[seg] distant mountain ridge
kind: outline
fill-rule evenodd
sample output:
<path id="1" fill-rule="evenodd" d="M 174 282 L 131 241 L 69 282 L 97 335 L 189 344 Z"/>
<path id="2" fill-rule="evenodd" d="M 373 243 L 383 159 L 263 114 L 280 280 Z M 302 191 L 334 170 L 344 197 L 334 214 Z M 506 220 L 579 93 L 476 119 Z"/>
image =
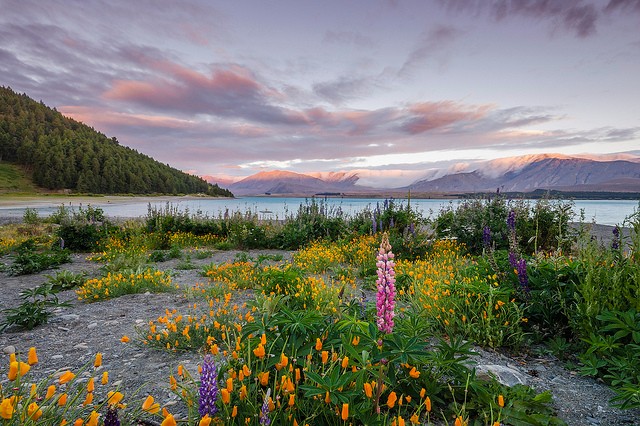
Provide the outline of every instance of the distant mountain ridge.
<path id="1" fill-rule="evenodd" d="M 312 195 L 322 193 L 342 193 L 355 190 L 361 191 L 370 189 L 363 187 L 356 187 L 355 185 L 358 180 L 358 176 L 352 173 L 342 172 L 334 172 L 320 173 L 314 174 L 319 177 L 287 171 L 265 171 L 250 176 L 230 185 L 229 188 L 235 195 L 262 195 L 266 194 L 277 195 L 291 194 Z"/>
<path id="2" fill-rule="evenodd" d="M 506 192 L 529 192 L 539 189 L 570 191 L 594 191 L 635 192 L 640 191 L 640 159 L 630 158 L 635 161 L 623 160 L 597 161 L 592 159 L 550 155 L 544 155 L 525 158 L 516 158 L 511 162 L 506 159 L 489 161 L 474 170 L 449 174 L 440 177 L 423 179 L 407 187 L 413 191 L 434 192 L 480 192 L 500 190 Z"/>
<path id="3" fill-rule="evenodd" d="M 271 171 L 257 173 L 229 185 L 229 189 L 239 195 L 313 195 L 323 193 L 374 195 L 376 192 L 391 191 L 419 193 L 460 193 L 493 192 L 499 189 L 504 192 L 530 192 L 541 189 L 547 190 L 597 192 L 640 192 L 640 155 L 628 154 L 575 157 L 555 154 L 543 154 L 504 158 L 481 162 L 475 164 L 459 163 L 445 169 L 425 171 L 425 178 L 405 187 L 397 188 L 374 188 L 357 185 L 359 178 L 356 172 L 330 172 L 305 174 L 288 171 Z"/>

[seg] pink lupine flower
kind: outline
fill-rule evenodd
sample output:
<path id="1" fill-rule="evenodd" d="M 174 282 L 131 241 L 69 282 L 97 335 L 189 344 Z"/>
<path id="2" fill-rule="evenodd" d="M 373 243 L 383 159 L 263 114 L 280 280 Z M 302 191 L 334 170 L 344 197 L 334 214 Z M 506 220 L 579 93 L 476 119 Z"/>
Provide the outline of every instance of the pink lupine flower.
<path id="1" fill-rule="evenodd" d="M 395 290 L 394 253 L 393 255 L 386 231 L 383 235 L 377 258 L 377 272 L 378 278 L 376 282 L 377 286 L 377 296 L 376 300 L 377 314 L 377 325 L 379 330 L 387 335 L 392 332 L 394 324 Z"/>

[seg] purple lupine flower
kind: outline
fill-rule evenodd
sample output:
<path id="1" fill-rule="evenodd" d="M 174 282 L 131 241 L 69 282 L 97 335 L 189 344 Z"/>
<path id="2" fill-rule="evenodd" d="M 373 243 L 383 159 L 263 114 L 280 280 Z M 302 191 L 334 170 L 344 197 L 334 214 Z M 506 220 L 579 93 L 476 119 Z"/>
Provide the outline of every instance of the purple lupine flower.
<path id="1" fill-rule="evenodd" d="M 372 218 L 372 234 L 376 234 L 377 232 L 377 221 L 375 213 L 374 214 Z"/>
<path id="2" fill-rule="evenodd" d="M 415 226 L 414 222 L 411 222 L 409 226 L 409 231 L 412 236 L 415 236 L 416 232 L 415 231 Z"/>
<path id="3" fill-rule="evenodd" d="M 619 249 L 620 237 L 620 230 L 618 226 L 615 226 L 612 231 L 614 237 L 612 242 L 610 247 L 614 250 L 618 250 Z"/>
<path id="4" fill-rule="evenodd" d="M 491 231 L 490 227 L 486 226 L 483 229 L 483 245 L 486 249 L 487 248 L 491 245 Z"/>
<path id="5" fill-rule="evenodd" d="M 269 417 L 269 401 L 271 392 L 271 388 L 269 388 L 265 396 L 261 410 L 259 421 L 260 425 L 268 426 L 271 422 L 271 419 Z"/>
<path id="6" fill-rule="evenodd" d="M 511 251 L 510 251 L 508 256 L 509 264 L 513 267 L 511 268 L 517 269 L 518 260 L 515 253 Z"/>
<path id="7" fill-rule="evenodd" d="M 511 210 L 508 215 L 507 222 L 508 228 L 510 231 L 511 232 L 515 232 L 516 220 L 516 214 L 514 210 Z"/>
<path id="8" fill-rule="evenodd" d="M 199 413 L 203 418 L 207 413 L 211 418 L 217 413 L 218 409 L 215 405 L 219 394 L 217 379 L 218 374 L 216 365 L 213 358 L 208 354 L 204 359 L 200 376 L 199 401 Z"/>
<path id="9" fill-rule="evenodd" d="M 526 261 L 521 258 L 517 263 L 516 269 L 518 277 L 520 284 L 520 288 L 524 293 L 528 294 L 530 290 L 529 286 Z"/>
<path id="10" fill-rule="evenodd" d="M 384 232 L 377 257 L 377 272 L 378 278 L 376 282 L 377 286 L 376 306 L 377 310 L 377 325 L 379 330 L 384 333 L 388 334 L 392 332 L 394 326 L 395 290 L 395 283 L 394 258 L 388 238 L 388 235 Z"/>
<path id="11" fill-rule="evenodd" d="M 109 405 L 104 421 L 104 426 L 120 426 L 121 424 L 118 417 L 117 408 L 115 405 L 111 405 L 110 407 Z"/>

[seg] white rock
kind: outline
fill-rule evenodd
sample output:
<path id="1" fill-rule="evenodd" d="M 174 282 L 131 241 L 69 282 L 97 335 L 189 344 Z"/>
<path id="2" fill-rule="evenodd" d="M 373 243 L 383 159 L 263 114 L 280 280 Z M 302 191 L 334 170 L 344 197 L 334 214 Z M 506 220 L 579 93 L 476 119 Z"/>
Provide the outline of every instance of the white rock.
<path id="1" fill-rule="evenodd" d="M 10 345 L 3 348 L 3 353 L 8 354 L 12 354 L 16 353 L 16 350 L 14 346 Z"/>
<path id="2" fill-rule="evenodd" d="M 90 323 L 87 327 L 88 329 L 92 329 L 97 327 L 98 326 L 97 322 L 92 322 L 94 323 Z"/>
<path id="3" fill-rule="evenodd" d="M 527 385 L 527 379 L 525 375 L 516 369 L 500 365 L 478 365 L 476 368 L 478 378 L 485 379 L 493 377 L 499 382 L 507 386 L 513 386 L 517 384 Z"/>

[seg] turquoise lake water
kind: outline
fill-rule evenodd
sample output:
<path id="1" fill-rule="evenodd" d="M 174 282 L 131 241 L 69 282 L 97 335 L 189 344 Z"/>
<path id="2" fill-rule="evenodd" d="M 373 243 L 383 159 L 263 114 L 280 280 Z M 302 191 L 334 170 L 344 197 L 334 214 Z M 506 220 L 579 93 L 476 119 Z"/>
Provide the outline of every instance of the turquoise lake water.
<path id="1" fill-rule="evenodd" d="M 222 215 L 227 211 L 251 212 L 263 219 L 281 219 L 296 212 L 301 204 L 305 204 L 309 199 L 301 198 L 249 197 L 233 199 L 186 199 L 177 197 L 170 202 L 171 206 L 183 211 L 187 209 L 192 213 L 200 212 L 211 217 Z M 578 221 L 582 212 L 585 221 L 608 225 L 621 224 L 626 217 L 638 211 L 639 200 L 580 200 L 574 202 L 573 211 L 575 215 L 573 221 Z M 91 205 L 102 208 L 108 217 L 139 217 L 147 214 L 149 203 L 152 207 L 163 208 L 167 205 L 167 201 L 159 201 L 152 198 L 144 201 L 120 202 L 112 204 L 98 198 Z M 380 199 L 336 198 L 318 198 L 329 210 L 338 209 L 347 214 L 352 214 L 367 208 L 374 209 L 378 203 L 382 206 L 385 201 Z M 420 211 L 426 217 L 435 217 L 440 209 L 449 205 L 458 206 L 459 200 L 425 199 L 411 199 L 411 206 Z M 25 208 L 0 208 L 0 215 L 7 217 L 21 217 Z M 56 211 L 60 204 L 34 206 L 42 217 Z M 407 203 L 407 199 L 395 199 L 395 203 Z M 75 208 L 79 206 L 76 202 L 66 205 Z"/>

